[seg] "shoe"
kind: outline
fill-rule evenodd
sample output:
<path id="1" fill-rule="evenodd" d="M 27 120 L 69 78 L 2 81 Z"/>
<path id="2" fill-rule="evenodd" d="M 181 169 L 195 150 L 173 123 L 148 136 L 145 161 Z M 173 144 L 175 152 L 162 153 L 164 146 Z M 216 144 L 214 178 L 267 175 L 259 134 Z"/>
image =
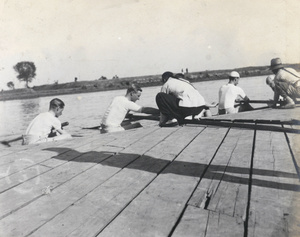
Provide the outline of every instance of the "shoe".
<path id="1" fill-rule="evenodd" d="M 291 109 L 296 107 L 296 105 L 292 103 L 289 103 L 285 105 L 279 107 L 279 109 Z"/>
<path id="2" fill-rule="evenodd" d="M 196 120 L 200 120 L 201 118 L 202 116 L 203 118 L 206 111 L 204 108 L 198 115 L 194 116 L 195 121 Z"/>
<path id="3" fill-rule="evenodd" d="M 286 103 L 286 104 L 281 106 L 280 108 L 283 109 L 288 109 L 295 108 L 295 103 L 293 99 L 288 96 L 287 95 L 285 99 Z"/>
<path id="4" fill-rule="evenodd" d="M 173 127 L 178 125 L 179 124 L 177 120 L 176 119 L 172 119 L 170 120 L 169 120 L 164 123 L 159 123 L 159 126 L 162 127 Z"/>

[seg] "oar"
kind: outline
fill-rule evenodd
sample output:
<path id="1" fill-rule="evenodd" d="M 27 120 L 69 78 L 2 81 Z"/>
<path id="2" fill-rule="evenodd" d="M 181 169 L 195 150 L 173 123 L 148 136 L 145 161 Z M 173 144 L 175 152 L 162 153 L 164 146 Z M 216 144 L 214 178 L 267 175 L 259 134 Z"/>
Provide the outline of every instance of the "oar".
<path id="1" fill-rule="evenodd" d="M 274 102 L 274 100 L 249 100 L 247 101 L 241 100 L 239 101 L 235 101 L 238 103 L 242 103 L 242 104 L 246 103 L 250 103 L 263 104 L 273 104 Z M 286 102 L 284 101 L 279 100 L 278 102 L 277 100 L 277 104 L 283 105 Z M 300 104 L 300 101 L 297 101 L 294 103 L 299 104 Z"/>
<path id="2" fill-rule="evenodd" d="M 133 114 L 129 114 L 125 117 L 131 121 L 144 120 L 142 119 L 146 120 L 150 120 L 159 121 L 160 117 L 157 115 L 139 115 Z"/>
<path id="3" fill-rule="evenodd" d="M 17 141 L 22 140 L 23 136 L 19 136 L 21 137 L 13 138 L 15 139 L 1 141 L 1 145 L 2 144 L 6 146 L 11 147 L 10 143 L 13 142 Z"/>
<path id="4" fill-rule="evenodd" d="M 215 121 L 195 120 L 185 120 L 185 124 L 189 124 L 208 125 L 224 127 L 233 127 L 251 129 L 260 130 L 271 131 L 282 132 L 291 133 L 295 133 L 299 134 L 300 133 L 300 129 L 298 129 L 288 128 L 275 126 L 267 125 L 248 124 L 242 123 L 235 123 L 229 122 Z"/>
<path id="5" fill-rule="evenodd" d="M 151 115 L 142 115 L 128 114 L 125 119 L 124 121 L 126 122 L 127 121 L 133 121 L 146 120 L 150 120 L 159 121 L 160 117 L 159 116 Z M 84 129 L 98 130 L 98 129 L 102 126 L 98 125 L 100 126 L 85 127 L 81 128 Z M 126 120 L 127 119 L 129 120 Z"/>
<path id="6" fill-rule="evenodd" d="M 239 101 L 236 102 L 240 103 L 251 103 L 264 104 L 268 104 L 273 103 L 273 100 L 250 100 L 246 101 L 243 100 Z"/>
<path id="7" fill-rule="evenodd" d="M 228 122 L 249 123 L 253 123 L 270 124 L 277 124 L 282 125 L 280 124 L 289 125 L 300 125 L 300 120 L 293 119 L 291 120 L 274 120 L 256 119 L 217 119 L 207 118 L 203 118 L 199 121 L 207 121 L 224 122 Z"/>
<path id="8" fill-rule="evenodd" d="M 93 130 L 100 129 L 101 126 L 99 125 L 100 126 L 86 127 L 82 127 L 82 129 L 92 129 Z"/>

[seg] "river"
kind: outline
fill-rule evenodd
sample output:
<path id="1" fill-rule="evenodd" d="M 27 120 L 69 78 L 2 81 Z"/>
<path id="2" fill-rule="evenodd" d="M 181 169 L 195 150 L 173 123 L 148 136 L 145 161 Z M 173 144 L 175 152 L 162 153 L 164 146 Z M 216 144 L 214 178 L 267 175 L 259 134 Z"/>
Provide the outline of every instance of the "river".
<path id="1" fill-rule="evenodd" d="M 56 96 L 65 102 L 65 108 L 62 115 L 59 119 L 63 122 L 68 121 L 69 125 L 66 129 L 72 134 L 76 133 L 83 127 L 97 126 L 100 122 L 103 114 L 105 110 L 113 98 L 118 95 L 125 95 L 126 90 L 121 90 L 107 91 L 101 92 L 74 94 Z M 50 100 L 54 98 L 53 96 L 49 97 L 45 97 L 21 100 L 4 101 L 0 101 L 0 137 L 2 138 L 13 135 L 19 135 L 25 132 L 26 129 L 31 120 L 38 114 L 48 110 Z M 266 76 L 241 78 L 238 86 L 242 87 L 250 99 L 259 100 L 273 99 L 273 92 L 265 83 Z M 218 91 L 220 86 L 227 83 L 228 79 L 192 83 L 194 85 L 208 102 L 218 101 Z M 142 96 L 137 103 L 143 106 L 157 107 L 155 101 L 155 96 L 160 90 L 160 86 L 155 86 L 153 87 L 147 87 L 143 88 Z M 211 113 L 215 114 L 217 113 L 217 109 L 213 109 Z M 253 105 L 256 106 L 266 106 L 264 105 Z"/>

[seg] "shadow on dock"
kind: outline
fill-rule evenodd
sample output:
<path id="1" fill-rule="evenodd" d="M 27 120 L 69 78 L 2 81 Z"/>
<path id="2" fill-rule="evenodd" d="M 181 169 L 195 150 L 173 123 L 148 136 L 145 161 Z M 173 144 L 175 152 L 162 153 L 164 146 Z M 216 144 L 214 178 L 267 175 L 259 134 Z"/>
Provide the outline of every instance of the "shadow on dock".
<path id="1" fill-rule="evenodd" d="M 124 169 L 134 169 L 154 173 L 158 175 L 170 173 L 172 174 L 185 176 L 198 177 L 201 179 L 208 179 L 221 180 L 227 182 L 249 185 L 249 176 L 247 177 L 244 175 L 250 175 L 250 168 L 245 168 L 232 166 L 216 165 L 208 165 L 199 163 L 179 161 L 175 159 L 172 161 L 156 158 L 145 155 L 126 153 L 117 153 L 109 151 L 100 151 L 80 152 L 71 149 L 64 153 L 67 148 L 57 147 L 53 147 L 51 148 L 46 148 L 45 150 L 57 152 L 59 155 L 51 157 L 54 159 L 76 162 L 85 162 L 98 164 Z M 300 185 L 263 180 L 262 180 L 256 178 L 251 180 L 251 185 L 267 188 L 300 192 Z M 252 169 L 252 174 L 268 177 L 277 177 L 291 179 L 298 179 L 297 174 L 293 173 L 262 169 Z M 65 153 L 72 153 L 72 159 Z M 108 153 L 111 156 L 107 157 Z M 241 177 L 242 174 L 245 177 Z"/>

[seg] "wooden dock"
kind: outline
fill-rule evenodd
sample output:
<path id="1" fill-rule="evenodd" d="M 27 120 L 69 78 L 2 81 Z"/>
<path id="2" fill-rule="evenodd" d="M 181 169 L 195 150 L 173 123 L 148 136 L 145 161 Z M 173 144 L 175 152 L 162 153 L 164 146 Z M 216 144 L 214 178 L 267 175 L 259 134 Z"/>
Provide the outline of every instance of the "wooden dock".
<path id="1" fill-rule="evenodd" d="M 160 236 L 201 236 L 205 237 L 218 236 L 226 237 L 239 236 L 249 237 L 300 236 L 300 184 L 298 171 L 300 162 L 300 135 L 296 133 L 205 125 L 189 125 L 165 128 L 158 127 L 156 121 L 146 121 L 143 128 L 116 133 L 100 135 L 98 131 L 92 130 L 81 131 L 84 137 L 60 142 L 26 146 L 16 145 L 9 148 L 1 147 L 0 156 L 0 236 L 33 236 L 40 237 L 81 236 L 85 237 L 96 236 L 119 236 L 123 237 Z M 233 116 L 226 115 L 219 118 L 228 118 L 288 120 L 300 118 L 300 106 L 292 110 L 279 110 L 269 109 L 238 114 Z M 281 127 L 298 128 L 300 126 L 283 125 L 271 125 Z"/>

